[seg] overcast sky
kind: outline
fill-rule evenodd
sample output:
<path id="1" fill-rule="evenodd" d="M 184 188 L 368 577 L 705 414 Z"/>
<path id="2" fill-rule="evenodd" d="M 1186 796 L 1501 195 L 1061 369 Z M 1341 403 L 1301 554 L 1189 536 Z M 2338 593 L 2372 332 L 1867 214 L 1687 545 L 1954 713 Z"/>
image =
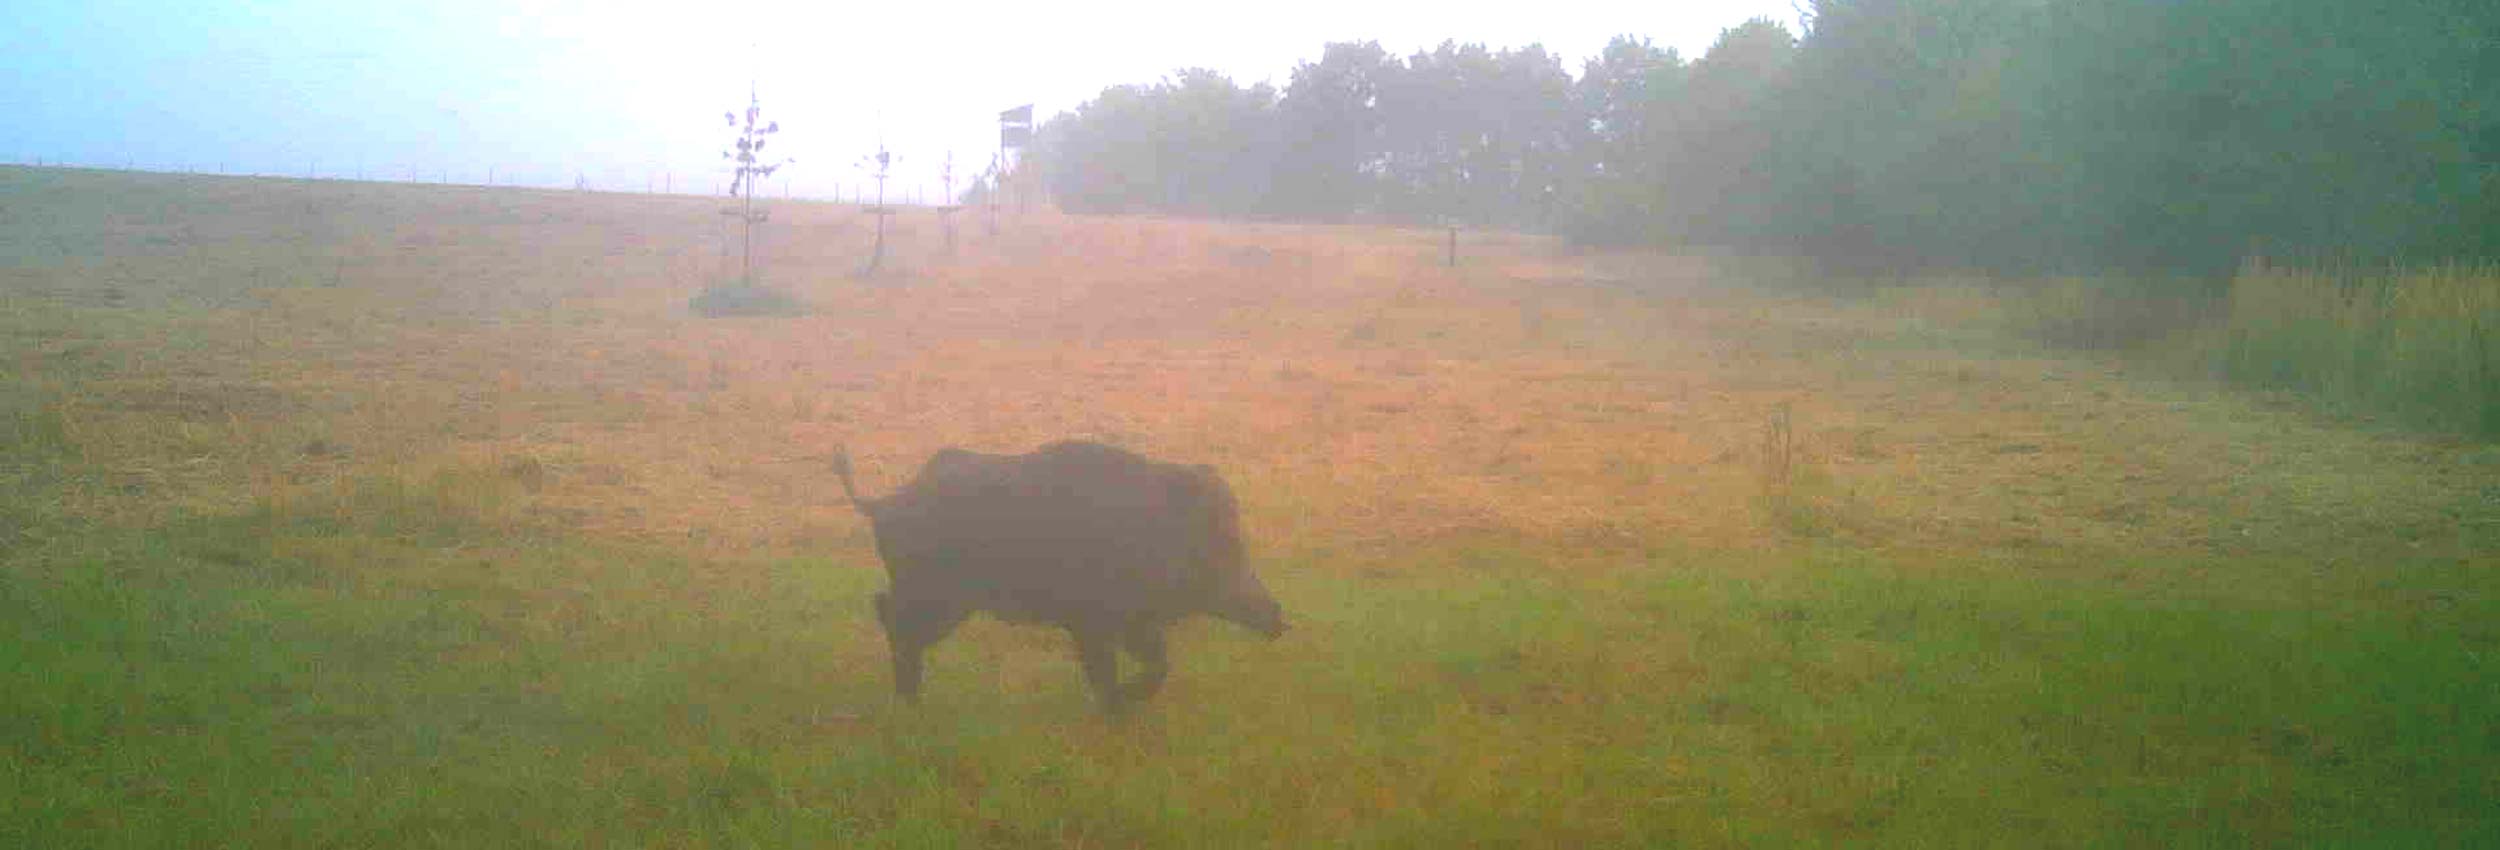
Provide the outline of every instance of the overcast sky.
<path id="1" fill-rule="evenodd" d="M 721 114 L 742 107 L 753 79 L 767 116 L 785 127 L 772 152 L 798 159 L 767 190 L 819 197 L 869 182 L 857 163 L 882 141 L 899 157 L 889 194 L 936 196 L 937 170 L 951 149 L 960 176 L 978 172 L 995 150 L 997 111 L 1032 102 L 1040 119 L 1074 107 L 1111 85 L 1152 82 L 1181 67 L 1210 67 L 1245 85 L 1267 80 L 1280 88 L 1329 41 L 1375 40 L 1402 56 L 1451 39 L 1499 48 L 1543 43 L 1573 74 L 1615 34 L 1639 35 L 1697 57 L 1722 30 L 1759 15 L 1797 28 L 1790 0 L 1621 3 L 1256 2 L 838 3 L 834 2 L 568 3 L 468 0 L 398 4 L 343 2 L 157 2 L 16 0 L 0 34 L 0 158 L 160 170 L 229 171 L 482 182 L 491 166 L 500 181 L 570 186 L 578 174 L 598 188 L 639 190 L 667 179 L 681 192 L 724 184 L 720 152 L 731 140 Z"/>

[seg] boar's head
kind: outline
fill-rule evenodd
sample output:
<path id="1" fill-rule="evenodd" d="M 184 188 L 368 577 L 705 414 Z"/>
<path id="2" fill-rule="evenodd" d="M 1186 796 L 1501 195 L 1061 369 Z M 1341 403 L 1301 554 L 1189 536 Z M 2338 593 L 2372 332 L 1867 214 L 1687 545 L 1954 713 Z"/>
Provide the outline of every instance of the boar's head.
<path id="1" fill-rule="evenodd" d="M 1200 578 L 1209 592 L 1207 612 L 1272 638 L 1280 636 L 1287 627 L 1281 608 L 1249 566 L 1239 527 L 1237 503 L 1228 485 L 1211 465 L 1195 465 L 1179 471 L 1173 484 L 1173 502 L 1191 517 L 1184 525 L 1194 537 L 1189 546 L 1196 555 L 1194 568 L 1205 571 Z"/>

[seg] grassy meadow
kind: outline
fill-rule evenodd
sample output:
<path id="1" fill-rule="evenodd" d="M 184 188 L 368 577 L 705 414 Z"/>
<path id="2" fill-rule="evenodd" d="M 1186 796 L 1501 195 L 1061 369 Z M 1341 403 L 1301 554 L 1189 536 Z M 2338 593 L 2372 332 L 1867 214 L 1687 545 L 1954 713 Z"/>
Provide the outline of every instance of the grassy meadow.
<path id="1" fill-rule="evenodd" d="M 2076 329 L 2054 294 L 1933 280 L 1837 293 L 1702 258 L 1575 251 L 1543 238 L 1469 234 L 1448 268 L 1439 231 L 1021 214 L 961 217 L 952 251 L 931 212 L 899 217 L 884 272 L 861 278 L 873 221 L 850 206 L 779 202 L 757 248 L 763 278 L 806 303 L 801 316 L 702 319 L 688 300 L 738 272 L 722 199 L 0 168 L 0 846 L 359 846 L 2494 846 L 2500 833 L 2500 445 L 2444 433 L 2379 427 L 2286 396 L 2245 393 L 2102 347 L 2041 341 Z M 1012 452 L 1073 435 L 1221 468 L 1239 494 L 1255 561 L 1295 625 L 1275 643 L 1204 620 L 1174 631 L 1175 676 L 1159 700 L 1122 722 L 1093 713 L 1064 633 L 977 619 L 933 652 L 926 703 L 897 704 L 869 602 L 885 575 L 824 459 L 847 444 L 869 490 L 883 493 L 943 445 Z M 2261 362 L 2257 295 L 2232 291 L 2212 327 L 2177 330 Z M 2419 399 L 2440 390 L 2355 378 Z"/>

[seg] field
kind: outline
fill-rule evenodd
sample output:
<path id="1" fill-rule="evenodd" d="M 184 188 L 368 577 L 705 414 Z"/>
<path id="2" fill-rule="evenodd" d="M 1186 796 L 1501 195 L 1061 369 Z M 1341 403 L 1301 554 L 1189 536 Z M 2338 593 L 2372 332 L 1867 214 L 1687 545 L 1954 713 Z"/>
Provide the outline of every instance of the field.
<path id="1" fill-rule="evenodd" d="M 11 846 L 2495 846 L 2500 822 L 2500 445 L 2381 427 L 2117 354 L 2038 343 L 2042 294 L 1952 280 L 1841 288 L 1706 258 L 1579 252 L 1542 239 L 1468 233 L 1451 268 L 1438 231 L 1013 214 L 963 220 L 951 251 L 929 212 L 903 215 L 889 269 L 860 278 L 871 221 L 849 206 L 778 203 L 758 251 L 763 277 L 809 305 L 802 316 L 706 319 L 687 309 L 693 295 L 738 273 L 720 199 L 0 169 L 0 844 Z M 868 597 L 885 583 L 869 537 L 824 460 L 847 444 L 871 492 L 895 486 L 943 445 L 1012 452 L 1071 435 L 1220 467 L 1240 495 L 1255 559 L 1295 626 L 1275 643 L 1208 621 L 1175 631 L 1176 677 L 1156 703 L 1120 722 L 1091 711 L 1064 634 L 977 619 L 933 652 L 926 703 L 895 702 Z"/>

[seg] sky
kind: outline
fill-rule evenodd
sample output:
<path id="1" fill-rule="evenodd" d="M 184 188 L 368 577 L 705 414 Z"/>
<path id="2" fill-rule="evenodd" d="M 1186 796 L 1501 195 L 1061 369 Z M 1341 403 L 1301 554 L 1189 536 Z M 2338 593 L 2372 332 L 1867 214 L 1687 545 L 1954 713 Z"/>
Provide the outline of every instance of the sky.
<path id="1" fill-rule="evenodd" d="M 934 200 L 951 151 L 959 188 L 996 152 L 998 112 L 1030 102 L 1041 119 L 1074 108 L 1109 86 L 1153 82 L 1182 67 L 1213 68 L 1245 86 L 1265 80 L 1280 89 L 1329 42 L 1372 40 L 1403 56 L 1452 40 L 1500 48 L 1542 44 L 1574 74 L 1615 35 L 1637 35 L 1695 58 L 1726 28 L 1763 16 L 1797 29 L 1791 0 L 1553 3 L 1330 2 L 1267 0 L 1258 3 L 1056 2 L 934 4 L 799 2 L 650 3 L 453 0 L 426 3 L 17 1 L 0 32 L 0 160 L 156 170 L 538 185 L 623 190 L 719 191 L 728 178 L 721 152 L 734 142 L 722 114 L 745 107 L 751 84 L 766 118 L 783 126 L 766 152 L 796 160 L 765 184 L 765 194 L 824 198 L 875 189 L 863 160 L 883 144 L 895 157 L 888 198 Z"/>

